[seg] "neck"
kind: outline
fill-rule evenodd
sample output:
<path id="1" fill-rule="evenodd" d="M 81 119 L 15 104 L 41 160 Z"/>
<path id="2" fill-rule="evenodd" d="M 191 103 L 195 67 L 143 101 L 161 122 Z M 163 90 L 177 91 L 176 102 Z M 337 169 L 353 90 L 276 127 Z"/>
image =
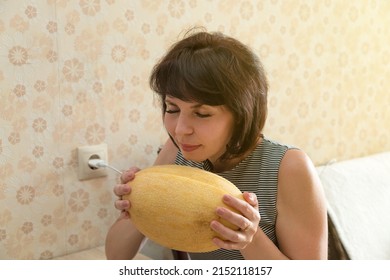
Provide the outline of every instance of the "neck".
<path id="1" fill-rule="evenodd" d="M 260 144 L 262 140 L 262 138 L 260 138 L 254 146 L 241 156 L 230 159 L 224 160 L 218 159 L 215 161 L 209 161 L 212 165 L 212 171 L 216 173 L 219 173 L 233 169 L 235 167 L 243 160 Z"/>
<path id="2" fill-rule="evenodd" d="M 233 169 L 236 166 L 247 156 L 242 156 L 242 157 L 230 159 L 228 160 L 218 160 L 215 162 L 211 162 L 211 163 L 213 167 L 213 172 L 218 173 L 219 173 Z"/>

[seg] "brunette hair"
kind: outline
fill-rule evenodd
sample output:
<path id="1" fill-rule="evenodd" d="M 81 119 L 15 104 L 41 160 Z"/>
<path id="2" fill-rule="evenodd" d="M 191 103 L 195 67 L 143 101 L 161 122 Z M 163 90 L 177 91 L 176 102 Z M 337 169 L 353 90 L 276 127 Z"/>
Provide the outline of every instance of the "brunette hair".
<path id="1" fill-rule="evenodd" d="M 149 80 L 151 89 L 157 93 L 161 101 L 163 114 L 166 110 L 165 99 L 167 95 L 186 101 L 191 101 L 213 106 L 224 105 L 232 112 L 235 122 L 232 136 L 221 159 L 235 158 L 243 154 L 253 147 L 259 139 L 266 120 L 267 110 L 267 100 L 268 82 L 262 64 L 254 52 L 247 46 L 235 39 L 218 32 L 212 33 L 201 31 L 190 33 L 183 39 L 174 44 L 166 54 L 154 67 Z"/>

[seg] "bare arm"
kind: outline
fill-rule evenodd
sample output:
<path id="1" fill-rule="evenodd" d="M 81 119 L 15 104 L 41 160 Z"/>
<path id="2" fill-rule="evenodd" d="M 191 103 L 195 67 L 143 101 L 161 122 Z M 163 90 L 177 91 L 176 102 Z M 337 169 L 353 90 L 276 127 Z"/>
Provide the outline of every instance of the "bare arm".
<path id="1" fill-rule="evenodd" d="M 325 198 L 320 180 L 312 163 L 302 151 L 298 150 L 289 150 L 282 161 L 279 177 L 279 183 L 277 207 L 278 215 L 276 227 L 279 246 L 282 252 L 291 259 L 327 259 L 328 235 L 327 214 Z"/>
<path id="2" fill-rule="evenodd" d="M 144 239 L 144 237 L 135 227 L 132 223 L 128 215 L 127 215 L 122 212 L 120 216 L 116 221 L 111 227 L 108 232 L 106 239 L 105 246 L 105 250 L 107 259 L 115 260 L 128 259 L 133 259 L 139 250 L 141 244 Z"/>
<path id="3" fill-rule="evenodd" d="M 240 211 L 244 216 L 239 217 L 234 213 L 227 211 L 221 216 L 245 230 L 233 231 L 221 226 L 216 223 L 212 224 L 212 228 L 228 239 L 226 241 L 216 240 L 217 245 L 226 249 L 236 249 L 240 250 L 245 259 L 327 259 L 327 221 L 325 201 L 321 185 L 315 169 L 310 160 L 301 150 L 289 150 L 282 160 L 279 172 L 278 186 L 276 232 L 279 248 L 274 244 L 258 226 L 258 219 L 253 211 L 258 211 L 257 199 L 251 199 L 248 195 L 244 198 L 248 203 L 233 199 L 225 203 Z"/>
<path id="4" fill-rule="evenodd" d="M 144 237 L 135 227 L 131 221 L 127 211 L 129 207 L 131 207 L 130 203 L 126 200 L 118 200 L 115 204 L 116 208 L 122 211 L 120 216 L 111 227 L 108 232 L 106 239 L 105 246 L 106 255 L 107 259 L 133 259 L 139 250 Z M 154 165 L 173 164 L 178 150 L 169 138 L 156 158 Z M 130 181 L 134 178 L 134 174 L 140 169 L 132 168 L 125 172 L 121 177 L 122 184 L 118 185 L 114 188 L 114 193 L 119 197 L 132 191 L 131 188 L 126 183 Z"/>

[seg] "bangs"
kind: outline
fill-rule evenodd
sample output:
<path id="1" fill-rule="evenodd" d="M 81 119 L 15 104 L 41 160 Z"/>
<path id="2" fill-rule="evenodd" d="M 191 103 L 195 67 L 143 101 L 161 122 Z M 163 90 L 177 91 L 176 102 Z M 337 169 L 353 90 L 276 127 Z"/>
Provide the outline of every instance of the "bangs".
<path id="1" fill-rule="evenodd" d="M 186 101 L 189 101 L 212 106 L 225 105 L 226 103 L 224 95 L 219 86 L 219 81 L 215 80 L 217 70 L 210 60 L 201 57 L 205 55 L 205 51 L 198 51 L 189 50 L 181 52 L 178 58 L 166 60 L 160 63 L 154 70 L 150 79 L 150 86 L 159 96 L 163 101 L 167 95 Z"/>

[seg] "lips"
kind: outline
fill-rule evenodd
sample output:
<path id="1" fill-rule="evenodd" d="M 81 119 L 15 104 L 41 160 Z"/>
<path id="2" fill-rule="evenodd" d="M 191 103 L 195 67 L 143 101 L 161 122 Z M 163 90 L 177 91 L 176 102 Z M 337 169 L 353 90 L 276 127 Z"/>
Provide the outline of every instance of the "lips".
<path id="1" fill-rule="evenodd" d="M 191 152 L 199 148 L 202 145 L 196 145 L 184 144 L 180 144 L 181 150 L 185 152 Z"/>

